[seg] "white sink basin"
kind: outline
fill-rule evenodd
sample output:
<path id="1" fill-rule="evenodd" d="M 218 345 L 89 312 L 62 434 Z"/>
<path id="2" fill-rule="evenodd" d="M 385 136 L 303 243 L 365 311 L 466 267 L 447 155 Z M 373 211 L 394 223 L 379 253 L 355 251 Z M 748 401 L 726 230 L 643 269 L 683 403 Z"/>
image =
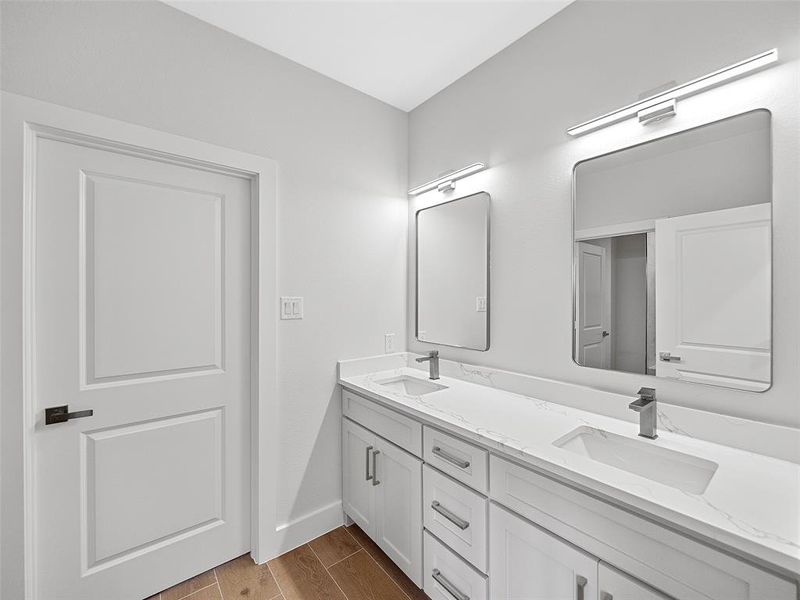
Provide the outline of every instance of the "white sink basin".
<path id="1" fill-rule="evenodd" d="M 444 389 L 447 387 L 433 382 L 405 375 L 398 376 L 375 382 L 393 392 L 411 396 L 419 396 Z"/>
<path id="2" fill-rule="evenodd" d="M 605 464 L 692 494 L 702 494 L 706 489 L 718 467 L 717 463 L 673 450 L 663 448 L 644 441 L 632 439 L 598 429 L 582 426 L 552 443 L 556 446 Z"/>

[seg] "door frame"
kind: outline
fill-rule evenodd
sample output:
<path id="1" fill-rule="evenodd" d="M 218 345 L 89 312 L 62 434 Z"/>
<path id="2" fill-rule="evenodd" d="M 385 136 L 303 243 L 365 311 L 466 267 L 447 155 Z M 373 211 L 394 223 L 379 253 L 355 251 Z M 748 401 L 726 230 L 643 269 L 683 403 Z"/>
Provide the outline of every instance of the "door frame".
<path id="1" fill-rule="evenodd" d="M 8 344 L 21 352 L 20 388 L 22 397 L 21 426 L 22 454 L 23 528 L 25 599 L 37 600 L 37 593 L 34 543 L 36 529 L 34 440 L 36 421 L 33 368 L 35 336 L 34 290 L 35 272 L 35 194 L 36 148 L 39 139 L 54 139 L 141 157 L 154 157 L 164 161 L 247 179 L 251 182 L 251 366 L 250 408 L 251 416 L 251 557 L 259 564 L 271 558 L 279 550 L 275 523 L 276 505 L 275 481 L 277 470 L 276 451 L 277 428 L 276 269 L 276 210 L 277 164 L 271 159 L 12 94 L 2 93 L 4 127 L 20 128 L 4 135 L 20 135 L 23 143 L 4 143 L 4 152 L 21 154 L 15 158 L 22 166 L 22 170 L 10 169 L 7 174 L 22 191 L 21 270 L 15 283 L 21 287 L 21 311 L 12 316 L 22 319 L 21 344 Z M 9 274 L 3 273 L 3 285 L 7 283 Z"/>

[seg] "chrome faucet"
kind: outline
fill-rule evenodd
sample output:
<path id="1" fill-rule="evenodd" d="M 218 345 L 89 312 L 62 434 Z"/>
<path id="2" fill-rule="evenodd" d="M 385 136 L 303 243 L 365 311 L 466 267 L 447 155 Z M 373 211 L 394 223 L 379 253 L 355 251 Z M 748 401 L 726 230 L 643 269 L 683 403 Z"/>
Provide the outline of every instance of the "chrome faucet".
<path id="1" fill-rule="evenodd" d="M 429 379 L 434 380 L 439 380 L 439 350 L 431 350 L 427 357 L 416 358 L 416 362 L 420 363 L 425 362 L 429 362 Z"/>
<path id="2" fill-rule="evenodd" d="M 642 387 L 638 392 L 639 398 L 629 404 L 629 408 L 639 413 L 640 423 L 640 427 L 639 436 L 651 439 L 657 439 L 657 413 L 656 390 L 653 388 Z"/>

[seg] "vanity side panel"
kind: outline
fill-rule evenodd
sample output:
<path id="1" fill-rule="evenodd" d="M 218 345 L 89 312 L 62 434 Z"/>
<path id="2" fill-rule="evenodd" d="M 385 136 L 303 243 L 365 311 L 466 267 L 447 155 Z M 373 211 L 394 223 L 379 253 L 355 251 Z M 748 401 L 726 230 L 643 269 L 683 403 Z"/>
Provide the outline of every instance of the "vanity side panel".
<path id="1" fill-rule="evenodd" d="M 688 600 L 797 600 L 797 589 L 795 584 L 635 515 L 496 456 L 490 456 L 490 496 L 493 501 L 507 507 L 621 570 L 636 574 L 644 582 L 675 597 Z"/>

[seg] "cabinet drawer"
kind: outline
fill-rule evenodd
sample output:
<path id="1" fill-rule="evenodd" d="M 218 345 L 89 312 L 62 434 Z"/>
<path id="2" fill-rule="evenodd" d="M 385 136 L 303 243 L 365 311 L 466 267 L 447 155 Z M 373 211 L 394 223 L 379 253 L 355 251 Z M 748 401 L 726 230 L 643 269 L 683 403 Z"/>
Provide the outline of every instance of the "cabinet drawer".
<path id="1" fill-rule="evenodd" d="M 342 393 L 342 411 L 345 416 L 416 456 L 422 457 L 422 425 L 418 422 L 383 406 L 373 401 L 366 399 L 343 388 Z"/>
<path id="2" fill-rule="evenodd" d="M 424 431 L 424 458 L 426 462 L 436 467 L 442 471 L 484 494 L 488 494 L 488 452 L 483 449 L 441 431 L 425 426 Z"/>
<path id="3" fill-rule="evenodd" d="M 797 600 L 797 590 L 795 584 L 727 554 L 541 474 L 492 455 L 490 463 L 490 498 L 513 510 L 553 533 L 623 571 L 633 573 L 646 584 L 682 600 Z"/>
<path id="4" fill-rule="evenodd" d="M 646 586 L 634 578 L 624 574 L 601 562 L 598 567 L 599 595 L 599 600 L 671 600 L 666 596 Z"/>
<path id="5" fill-rule="evenodd" d="M 423 519 L 425 527 L 455 551 L 481 571 L 487 572 L 487 499 L 472 490 L 440 473 L 426 464 L 423 470 Z"/>
<path id="6" fill-rule="evenodd" d="M 488 600 L 488 582 L 486 577 L 478 572 L 460 558 L 427 531 L 424 534 L 424 592 L 433 600 Z"/>

